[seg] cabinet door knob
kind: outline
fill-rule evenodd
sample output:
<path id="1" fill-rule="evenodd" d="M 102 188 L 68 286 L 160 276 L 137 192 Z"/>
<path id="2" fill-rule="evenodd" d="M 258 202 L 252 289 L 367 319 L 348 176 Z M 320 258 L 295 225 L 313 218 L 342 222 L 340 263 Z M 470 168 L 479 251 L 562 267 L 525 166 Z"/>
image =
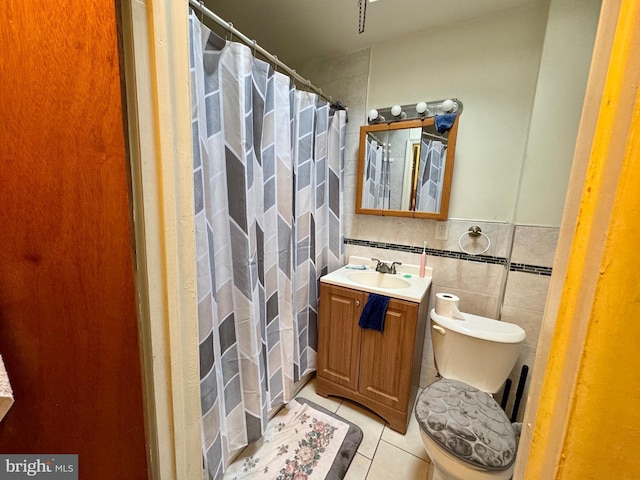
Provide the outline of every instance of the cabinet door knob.
<path id="1" fill-rule="evenodd" d="M 357 300 L 356 299 L 355 304 L 356 307 L 360 306 L 360 302 L 361 301 Z"/>

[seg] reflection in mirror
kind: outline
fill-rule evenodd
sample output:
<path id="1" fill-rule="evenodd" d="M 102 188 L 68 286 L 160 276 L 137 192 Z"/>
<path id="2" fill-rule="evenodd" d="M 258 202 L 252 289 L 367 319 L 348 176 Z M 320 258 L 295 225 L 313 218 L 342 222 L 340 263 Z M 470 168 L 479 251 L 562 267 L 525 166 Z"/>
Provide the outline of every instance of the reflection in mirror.
<path id="1" fill-rule="evenodd" d="M 377 209 L 389 208 L 390 202 L 389 194 L 391 189 L 389 182 L 389 164 L 387 152 L 387 132 L 383 131 L 379 132 L 366 132 L 364 160 L 363 194 L 362 205 L 364 208 Z"/>
<path id="2" fill-rule="evenodd" d="M 423 218 L 443 219 L 447 218 L 457 123 L 457 117 L 449 130 L 440 133 L 436 130 L 434 117 L 415 120 L 407 120 L 366 126 L 361 128 L 359 161 L 358 188 L 356 203 L 356 213 L 383 215 L 408 216 Z"/>
<path id="3" fill-rule="evenodd" d="M 438 134 L 433 126 L 424 126 L 421 132 L 420 143 L 418 147 L 418 158 L 414 184 L 412 192 L 413 210 L 424 212 L 440 212 L 444 187 L 444 174 L 446 166 L 446 156 L 448 148 L 448 133 Z"/>

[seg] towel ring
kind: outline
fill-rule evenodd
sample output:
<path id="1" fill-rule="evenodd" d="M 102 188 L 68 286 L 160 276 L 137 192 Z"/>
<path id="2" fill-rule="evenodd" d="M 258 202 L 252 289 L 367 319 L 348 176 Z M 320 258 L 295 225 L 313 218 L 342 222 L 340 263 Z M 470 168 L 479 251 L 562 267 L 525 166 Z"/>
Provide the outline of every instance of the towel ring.
<path id="1" fill-rule="evenodd" d="M 471 226 L 467 232 L 463 232 L 459 238 L 459 242 L 458 242 L 460 250 L 465 253 L 471 255 L 480 255 L 488 251 L 491 245 L 490 238 L 486 234 L 482 232 L 480 227 L 476 226 Z M 480 236 L 484 236 L 487 240 L 487 245 L 485 249 L 480 252 L 474 253 L 468 251 L 463 248 L 462 244 L 462 240 L 465 235 L 467 235 L 472 238 L 476 238 Z"/>

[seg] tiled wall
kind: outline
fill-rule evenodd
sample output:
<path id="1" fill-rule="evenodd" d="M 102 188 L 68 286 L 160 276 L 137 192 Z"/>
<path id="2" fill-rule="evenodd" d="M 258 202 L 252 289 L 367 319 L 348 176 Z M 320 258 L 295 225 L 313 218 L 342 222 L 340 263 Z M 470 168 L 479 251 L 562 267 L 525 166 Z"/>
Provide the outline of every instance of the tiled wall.
<path id="1" fill-rule="evenodd" d="M 437 221 L 408 218 L 359 215 L 354 214 L 359 130 L 366 120 L 366 96 L 369 65 L 369 50 L 363 50 L 349 55 L 307 64 L 299 70 L 317 85 L 349 107 L 345 155 L 345 177 L 344 214 L 345 257 L 356 255 L 419 265 L 423 242 L 428 241 L 428 265 L 435 269 L 429 302 L 433 306 L 436 293 L 447 292 L 460 296 L 460 311 L 504 320 L 521 325 L 528 332 L 520 357 L 511 374 L 512 385 L 506 411 L 511 414 L 522 365 L 528 365 L 531 378 L 539 329 L 543 314 L 559 228 L 519 226 L 507 223 L 454 219 L 447 220 L 448 236 L 446 240 L 435 240 Z M 479 226 L 492 242 L 489 248 L 483 255 L 468 255 L 460 251 L 459 238 L 473 225 Z M 433 360 L 430 331 L 426 332 L 420 386 L 426 386 L 437 378 Z M 465 235 L 461 243 L 471 254 L 484 250 L 487 244 L 484 236 L 474 241 Z M 517 416 L 522 418 L 526 401 L 526 387 Z M 501 392 L 495 396 L 499 401 L 503 397 Z"/>
<path id="2" fill-rule="evenodd" d="M 427 265 L 433 267 L 433 279 L 429 302 L 432 309 L 436 293 L 445 292 L 452 293 L 460 297 L 460 311 L 519 324 L 527 334 L 518 360 L 510 376 L 512 382 L 506 409 L 511 415 L 523 364 L 527 365 L 529 370 L 518 412 L 518 419 L 522 418 L 534 362 L 540 325 L 542 320 L 559 228 L 522 226 L 506 224 L 450 219 L 448 241 L 430 241 Z M 357 238 L 346 238 L 346 255 L 368 256 L 391 261 L 420 264 L 421 239 L 433 237 L 436 222 L 427 220 L 358 216 L 359 223 L 366 225 L 364 236 L 358 231 Z M 479 225 L 491 240 L 492 245 L 487 253 L 477 256 L 469 255 L 459 251 L 458 238 L 473 225 Z M 426 331 L 420 385 L 425 386 L 437 379 L 434 363 L 430 329 Z M 485 249 L 486 239 L 481 236 L 477 241 L 477 249 Z M 501 402 L 504 393 L 499 391 L 495 398 Z M 472 251 L 464 242 L 468 237 L 464 235 L 462 245 Z"/>
<path id="3" fill-rule="evenodd" d="M 522 419 L 536 351 L 540 327 L 542 321 L 553 262 L 558 238 L 559 228 L 541 227 L 516 226 L 511 257 L 511 267 L 508 275 L 502 308 L 501 319 L 519 325 L 526 331 L 527 337 L 522 347 L 520 356 L 510 376 L 513 383 L 509 400 L 507 411 L 511 410 L 521 372 L 522 365 L 529 365 L 528 377 L 525 387 L 522 402 L 518 412 L 518 420 Z M 536 269 L 520 268 L 522 266 L 530 266 L 541 267 Z"/>

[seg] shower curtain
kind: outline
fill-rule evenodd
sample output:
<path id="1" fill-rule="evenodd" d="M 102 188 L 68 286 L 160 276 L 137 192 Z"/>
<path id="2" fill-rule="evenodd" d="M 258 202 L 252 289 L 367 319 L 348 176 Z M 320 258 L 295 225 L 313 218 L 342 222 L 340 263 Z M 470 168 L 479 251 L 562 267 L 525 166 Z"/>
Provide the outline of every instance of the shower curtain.
<path id="1" fill-rule="evenodd" d="M 385 176 L 384 145 L 380 144 L 373 138 L 367 136 L 367 143 L 365 163 L 365 172 L 364 185 L 362 197 L 362 207 L 372 209 L 380 209 L 384 208 L 384 199 L 388 197 L 389 188 L 388 181 L 388 171 Z"/>
<path id="2" fill-rule="evenodd" d="M 429 212 L 439 212 L 440 210 L 445 167 L 446 163 L 446 146 L 440 141 L 422 138 L 421 142 L 419 163 L 418 170 L 418 180 L 416 190 L 416 211 Z"/>
<path id="3" fill-rule="evenodd" d="M 266 63 L 253 57 L 250 47 L 223 40 L 206 28 L 192 12 L 190 16 L 190 49 L 197 267 L 197 290 L 200 348 L 200 374 L 203 433 L 203 459 L 208 478 L 220 478 L 226 466 L 238 451 L 261 436 L 266 427 L 268 411 L 292 399 L 295 381 L 315 369 L 317 346 L 317 306 L 319 277 L 342 265 L 343 247 L 341 218 L 343 165 L 346 112 L 333 110 L 315 94 L 295 90 L 288 76 L 275 71 Z"/>

